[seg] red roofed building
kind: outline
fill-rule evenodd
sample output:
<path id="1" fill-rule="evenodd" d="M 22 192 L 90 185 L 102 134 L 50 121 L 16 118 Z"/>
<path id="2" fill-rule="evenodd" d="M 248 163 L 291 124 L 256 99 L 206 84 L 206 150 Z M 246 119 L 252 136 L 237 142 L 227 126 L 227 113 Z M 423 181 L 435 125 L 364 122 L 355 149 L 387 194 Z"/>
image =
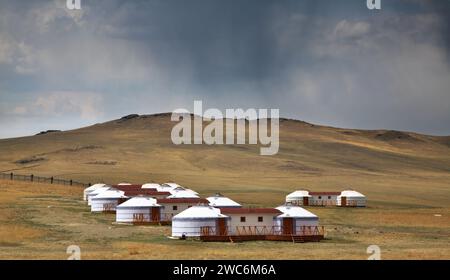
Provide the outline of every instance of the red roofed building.
<path id="1" fill-rule="evenodd" d="M 172 217 L 191 207 L 195 205 L 202 204 L 208 205 L 208 200 L 201 198 L 165 198 L 163 199 L 157 199 L 157 203 L 162 206 L 161 211 L 161 220 L 165 221 L 173 219 Z"/>
<path id="2" fill-rule="evenodd" d="M 310 192 L 306 190 L 300 190 L 292 193 L 286 196 L 286 202 L 287 202 L 293 205 L 304 206 L 337 206 L 337 199 L 341 194 L 341 192 L 330 192 L 326 191 L 322 192 Z"/>
<path id="3" fill-rule="evenodd" d="M 139 189 L 137 190 L 123 190 L 126 196 L 131 197 L 141 196 L 145 196 L 157 199 L 160 199 L 165 198 L 171 194 L 168 192 L 162 192 L 154 191 L 151 189 Z"/>
<path id="4" fill-rule="evenodd" d="M 142 189 L 142 185 L 112 185 L 113 188 L 123 191 L 128 190 L 137 190 Z M 155 191 L 156 191 L 156 189 L 152 189 Z"/>
<path id="5" fill-rule="evenodd" d="M 253 228 L 257 227 L 261 229 L 265 228 L 270 231 L 273 228 L 276 217 L 282 213 L 281 211 L 274 208 L 221 208 L 221 213 L 229 217 L 228 226 L 230 234 L 242 234 L 242 231 L 248 228 Z"/>
<path id="6" fill-rule="evenodd" d="M 281 214 L 282 212 L 274 208 L 220 208 L 222 214 L 228 215 L 229 214 Z"/>

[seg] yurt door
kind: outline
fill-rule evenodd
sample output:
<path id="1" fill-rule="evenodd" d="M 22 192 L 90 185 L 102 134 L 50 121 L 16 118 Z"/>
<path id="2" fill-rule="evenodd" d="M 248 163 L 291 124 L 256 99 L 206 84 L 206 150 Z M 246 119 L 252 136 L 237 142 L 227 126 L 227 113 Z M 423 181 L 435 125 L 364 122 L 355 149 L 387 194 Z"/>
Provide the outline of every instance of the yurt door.
<path id="1" fill-rule="evenodd" d="M 217 234 L 223 236 L 223 235 L 227 235 L 226 224 L 226 219 L 224 218 L 218 218 L 217 223 Z"/>
<path id="2" fill-rule="evenodd" d="M 158 207 L 152 207 L 151 210 L 151 221 L 155 222 L 159 222 L 160 220 L 160 208 Z"/>
<path id="3" fill-rule="evenodd" d="M 347 202 L 346 197 L 341 197 L 341 206 L 347 206 Z"/>
<path id="4" fill-rule="evenodd" d="M 308 206 L 309 204 L 309 198 L 307 197 L 303 197 L 303 204 L 304 206 Z"/>
<path id="5" fill-rule="evenodd" d="M 288 235 L 294 234 L 293 233 L 293 218 L 283 218 L 283 228 L 282 230 L 283 234 Z"/>

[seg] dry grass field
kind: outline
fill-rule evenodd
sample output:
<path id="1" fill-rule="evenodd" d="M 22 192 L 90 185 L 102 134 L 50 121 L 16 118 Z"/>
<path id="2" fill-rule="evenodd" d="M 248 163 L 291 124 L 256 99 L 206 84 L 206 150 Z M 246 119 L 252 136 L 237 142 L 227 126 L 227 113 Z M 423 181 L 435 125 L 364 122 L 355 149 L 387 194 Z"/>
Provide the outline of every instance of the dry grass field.
<path id="1" fill-rule="evenodd" d="M 112 183 L 127 181 L 134 183 L 174 181 L 196 190 L 205 196 L 219 191 L 246 205 L 255 206 L 276 206 L 283 203 L 285 195 L 294 190 L 305 188 L 314 191 L 329 191 L 353 188 L 367 195 L 368 207 L 364 209 L 336 208 L 308 208 L 320 217 L 321 224 L 327 228 L 326 240 L 319 243 L 298 244 L 273 242 L 252 242 L 237 244 L 171 240 L 165 237 L 170 234 L 170 227 L 146 226 L 126 226 L 113 224 L 114 215 L 89 213 L 89 209 L 81 199 L 82 188 L 0 180 L 0 259 L 66 259 L 66 247 L 72 244 L 80 246 L 83 259 L 357 259 L 367 259 L 366 247 L 373 244 L 380 246 L 382 259 L 450 259 L 450 138 L 391 131 L 365 131 L 325 127 L 292 120 L 280 120 L 280 152 L 275 156 L 260 156 L 258 146 L 240 145 L 209 146 L 205 145 L 173 145 L 170 140 L 171 116 L 164 114 L 117 120 L 72 131 L 51 133 L 36 136 L 0 140 L 0 171 L 58 177 L 93 183 L 101 181 Z"/>

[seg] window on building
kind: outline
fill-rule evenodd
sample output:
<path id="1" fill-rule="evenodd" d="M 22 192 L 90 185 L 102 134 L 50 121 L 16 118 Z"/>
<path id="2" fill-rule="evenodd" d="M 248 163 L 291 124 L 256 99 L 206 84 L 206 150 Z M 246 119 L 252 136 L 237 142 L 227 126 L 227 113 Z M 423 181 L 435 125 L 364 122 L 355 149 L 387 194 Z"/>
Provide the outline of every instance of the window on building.
<path id="1" fill-rule="evenodd" d="M 192 207 L 192 205 L 189 205 L 188 208 Z"/>
<path id="2" fill-rule="evenodd" d="M 258 222 L 263 222 L 263 217 L 261 216 L 258 217 Z"/>
<path id="3" fill-rule="evenodd" d="M 246 217 L 240 217 L 240 222 L 246 222 Z"/>
<path id="4" fill-rule="evenodd" d="M 328 196 L 328 199 L 331 199 L 331 196 Z"/>
<path id="5" fill-rule="evenodd" d="M 174 209 L 172 210 L 178 210 L 178 208 L 175 204 L 172 208 Z"/>
<path id="6" fill-rule="evenodd" d="M 318 199 L 322 199 L 321 195 L 320 197 L 319 195 Z"/>

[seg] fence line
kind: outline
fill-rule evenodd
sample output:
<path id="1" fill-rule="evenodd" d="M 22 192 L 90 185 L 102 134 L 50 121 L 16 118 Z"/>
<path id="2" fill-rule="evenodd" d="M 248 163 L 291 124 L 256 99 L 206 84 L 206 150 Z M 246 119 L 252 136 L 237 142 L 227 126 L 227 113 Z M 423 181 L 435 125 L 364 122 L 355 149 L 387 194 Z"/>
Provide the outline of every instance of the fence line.
<path id="1" fill-rule="evenodd" d="M 91 183 L 84 183 L 72 180 L 72 179 L 69 180 L 51 177 L 48 177 L 36 176 L 33 174 L 29 175 L 25 175 L 10 173 L 0 173 L 0 177 L 1 179 L 10 180 L 25 181 L 41 183 L 56 184 L 62 185 L 77 186 L 87 187 L 91 185 Z"/>

